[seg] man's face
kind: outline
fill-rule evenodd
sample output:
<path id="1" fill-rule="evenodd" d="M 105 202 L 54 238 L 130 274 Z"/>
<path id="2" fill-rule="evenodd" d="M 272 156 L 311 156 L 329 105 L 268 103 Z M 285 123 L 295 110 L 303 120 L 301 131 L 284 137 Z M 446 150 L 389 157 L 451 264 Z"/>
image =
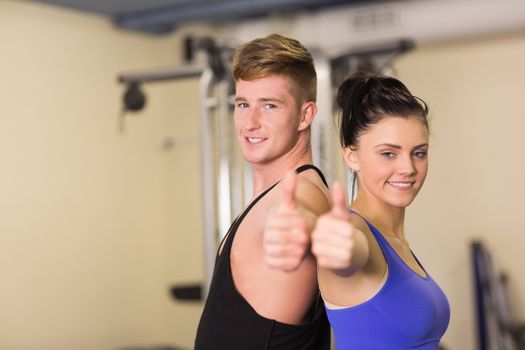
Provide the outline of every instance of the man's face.
<path id="1" fill-rule="evenodd" d="M 271 75 L 258 79 L 249 81 L 239 80 L 236 84 L 236 90 L 234 118 L 237 137 L 244 157 L 250 164 L 268 164 L 290 152 L 298 142 L 301 126 L 301 109 L 292 93 L 289 81 L 285 77 L 277 75 Z"/>

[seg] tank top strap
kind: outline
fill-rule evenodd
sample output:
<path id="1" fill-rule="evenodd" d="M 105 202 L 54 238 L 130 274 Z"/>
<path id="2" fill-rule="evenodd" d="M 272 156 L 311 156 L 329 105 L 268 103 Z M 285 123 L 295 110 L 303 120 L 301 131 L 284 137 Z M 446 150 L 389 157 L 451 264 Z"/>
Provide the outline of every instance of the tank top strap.
<path id="1" fill-rule="evenodd" d="M 304 164 L 296 169 L 296 173 L 300 173 L 306 170 L 312 169 L 316 171 L 324 184 L 325 184 L 326 187 L 328 187 L 328 184 L 323 174 L 319 168 L 312 164 Z"/>
<path id="2" fill-rule="evenodd" d="M 271 186 L 258 195 L 244 210 L 241 214 L 239 214 L 233 222 L 224 238 L 223 239 L 220 244 L 219 247 L 223 246 L 221 254 L 217 254 L 217 258 L 225 253 L 226 253 L 226 256 L 229 256 L 234 236 L 240 224 L 244 218 L 255 204 L 263 197 L 275 187 L 279 182 L 276 182 Z"/>
<path id="3" fill-rule="evenodd" d="M 358 216 L 366 223 L 388 261 L 396 260 L 397 255 L 386 239 L 376 227 L 366 220 L 362 215 L 357 212 L 350 209 L 349 212 Z"/>
<path id="4" fill-rule="evenodd" d="M 217 254 L 217 258 L 225 252 L 226 252 L 228 257 L 232 246 L 233 240 L 239 225 L 255 204 L 261 199 L 277 185 L 281 181 L 278 181 L 272 185 L 257 196 L 244 210 L 233 222 L 230 228 L 225 236 L 219 245 L 219 249 L 223 246 L 221 254 Z M 312 169 L 316 171 L 325 185 L 328 187 L 326 180 L 324 176 L 321 171 L 317 167 L 312 164 L 305 164 L 295 169 L 295 173 L 300 173 L 307 170 Z"/>

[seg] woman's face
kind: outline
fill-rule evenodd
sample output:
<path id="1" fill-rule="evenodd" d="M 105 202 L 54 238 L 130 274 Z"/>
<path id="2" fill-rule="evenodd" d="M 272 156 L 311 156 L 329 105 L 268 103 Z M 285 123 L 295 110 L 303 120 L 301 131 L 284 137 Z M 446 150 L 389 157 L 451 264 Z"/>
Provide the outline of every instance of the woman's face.
<path id="1" fill-rule="evenodd" d="M 359 181 L 358 197 L 366 197 L 367 201 L 378 201 L 389 206 L 405 208 L 412 202 L 422 186 L 425 180 L 428 168 L 429 133 L 422 120 L 417 117 L 407 117 L 409 118 L 387 116 L 377 123 L 370 126 L 358 139 L 358 146 L 353 150 L 348 147 L 344 149 L 345 159 L 348 165 L 356 171 Z"/>

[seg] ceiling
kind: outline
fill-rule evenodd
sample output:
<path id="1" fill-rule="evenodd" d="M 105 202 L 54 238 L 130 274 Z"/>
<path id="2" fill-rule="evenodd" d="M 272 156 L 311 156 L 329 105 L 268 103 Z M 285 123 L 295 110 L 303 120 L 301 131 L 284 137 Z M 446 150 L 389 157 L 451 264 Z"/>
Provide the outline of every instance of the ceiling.
<path id="1" fill-rule="evenodd" d="M 107 17 L 116 25 L 121 28 L 157 34 L 172 32 L 180 24 L 198 21 L 215 22 L 232 21 L 263 16 L 273 13 L 288 13 L 303 10 L 314 10 L 337 5 L 370 2 L 366 0 L 31 0 L 38 2 L 94 13 Z"/>

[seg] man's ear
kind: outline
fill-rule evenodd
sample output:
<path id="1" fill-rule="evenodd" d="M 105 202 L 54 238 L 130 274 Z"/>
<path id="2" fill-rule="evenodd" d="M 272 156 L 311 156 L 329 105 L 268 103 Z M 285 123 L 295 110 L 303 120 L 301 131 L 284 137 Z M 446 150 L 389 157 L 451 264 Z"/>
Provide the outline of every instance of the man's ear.
<path id="1" fill-rule="evenodd" d="M 359 163 L 356 151 L 357 151 L 356 148 L 352 148 L 351 146 L 345 146 L 343 149 L 343 155 L 344 159 L 347 164 L 353 171 L 358 172 L 359 170 Z"/>
<path id="2" fill-rule="evenodd" d="M 308 102 L 307 102 L 302 105 L 300 113 L 301 113 L 301 118 L 300 122 L 298 126 L 298 131 L 302 131 L 308 128 L 312 123 L 314 118 L 317 113 L 317 106 L 315 102 L 311 101 L 310 101 Z"/>

